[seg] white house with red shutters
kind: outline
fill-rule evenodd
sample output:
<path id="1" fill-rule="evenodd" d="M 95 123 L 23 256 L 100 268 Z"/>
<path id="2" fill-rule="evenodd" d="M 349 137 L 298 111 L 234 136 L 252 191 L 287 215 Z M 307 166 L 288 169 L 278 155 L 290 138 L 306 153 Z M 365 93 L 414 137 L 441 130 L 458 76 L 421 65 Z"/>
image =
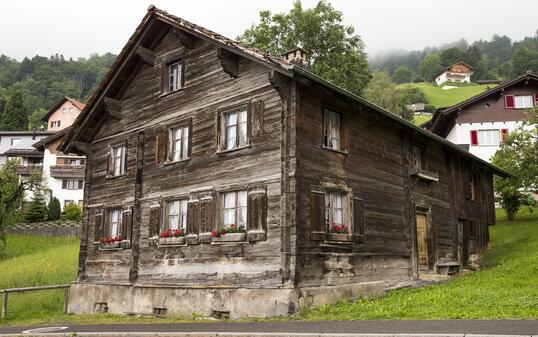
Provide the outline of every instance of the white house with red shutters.
<path id="1" fill-rule="evenodd" d="M 536 107 L 538 98 L 538 76 L 529 72 L 514 79 L 502 83 L 498 86 L 451 107 L 440 109 L 435 112 L 431 120 L 422 126 L 427 129 L 466 149 L 483 160 L 490 161 L 502 142 L 509 133 L 520 126 L 525 117 L 525 111 Z"/>

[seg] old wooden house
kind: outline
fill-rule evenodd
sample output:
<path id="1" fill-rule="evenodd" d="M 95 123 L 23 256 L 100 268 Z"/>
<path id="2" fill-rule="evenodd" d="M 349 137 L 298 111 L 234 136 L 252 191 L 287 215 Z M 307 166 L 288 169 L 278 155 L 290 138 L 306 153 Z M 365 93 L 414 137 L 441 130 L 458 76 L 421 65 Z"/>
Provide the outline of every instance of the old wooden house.
<path id="1" fill-rule="evenodd" d="M 430 132 L 421 129 L 308 72 L 300 65 L 305 52 L 298 48 L 281 57 L 269 56 L 151 6 L 148 12 L 61 144 L 63 153 L 76 152 L 88 156 L 84 190 L 84 234 L 81 240 L 78 279 L 72 286 L 69 308 L 72 313 L 104 312 L 244 317 L 286 315 L 304 307 L 383 290 L 396 284 L 431 275 L 458 272 L 470 253 L 481 252 L 488 244 L 488 225 L 495 223 L 491 175 L 505 173 Z"/>

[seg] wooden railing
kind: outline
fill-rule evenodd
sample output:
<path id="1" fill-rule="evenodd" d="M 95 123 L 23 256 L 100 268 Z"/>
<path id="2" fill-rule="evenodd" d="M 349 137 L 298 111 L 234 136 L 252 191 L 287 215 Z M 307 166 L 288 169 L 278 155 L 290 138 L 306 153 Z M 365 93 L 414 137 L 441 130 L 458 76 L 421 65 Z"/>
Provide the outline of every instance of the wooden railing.
<path id="1" fill-rule="evenodd" d="M 0 293 L 2 294 L 2 303 L 1 320 L 5 319 L 7 313 L 8 299 L 8 293 L 18 293 L 22 292 L 35 291 L 57 289 L 64 289 L 64 305 L 63 309 L 65 314 L 67 312 L 68 300 L 69 292 L 68 292 L 70 285 L 66 284 L 62 285 L 56 285 L 40 286 L 32 287 L 18 288 L 0 289 Z"/>
<path id="2" fill-rule="evenodd" d="M 85 165 L 70 165 L 64 164 L 62 165 L 56 165 L 50 166 L 50 176 L 57 178 L 73 178 L 84 179 Z"/>

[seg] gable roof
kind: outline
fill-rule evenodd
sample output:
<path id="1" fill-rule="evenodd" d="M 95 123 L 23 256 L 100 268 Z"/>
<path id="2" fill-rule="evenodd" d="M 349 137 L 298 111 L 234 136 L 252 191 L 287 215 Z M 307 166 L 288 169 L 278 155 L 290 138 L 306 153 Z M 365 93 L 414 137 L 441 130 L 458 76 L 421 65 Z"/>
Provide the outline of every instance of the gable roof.
<path id="1" fill-rule="evenodd" d="M 72 98 L 65 96 L 59 100 L 47 113 L 41 120 L 42 121 L 48 124 L 48 120 L 52 114 L 58 110 L 66 101 L 68 101 L 81 111 L 82 111 L 85 106 L 85 104 L 73 98 Z"/>
<path id="2" fill-rule="evenodd" d="M 421 125 L 423 127 L 437 134 L 441 134 L 441 132 L 451 120 L 458 112 L 466 107 L 492 95 L 504 92 L 504 90 L 517 84 L 523 81 L 533 80 L 538 81 L 538 76 L 532 73 L 526 73 L 513 79 L 505 81 L 497 86 L 482 93 L 474 96 L 453 106 L 437 109 L 434 113 L 431 120 Z"/>
<path id="3" fill-rule="evenodd" d="M 31 145 L 35 148 L 40 151 L 44 151 L 45 147 L 50 143 L 54 141 L 63 137 L 70 130 L 71 126 L 69 127 L 63 129 L 63 130 L 56 132 L 53 134 Z"/>
<path id="4" fill-rule="evenodd" d="M 445 70 L 449 70 L 453 67 L 457 65 L 463 65 L 468 68 L 468 69 L 472 71 L 473 69 L 473 67 L 469 65 L 462 61 L 458 61 L 460 62 L 457 62 L 445 68 Z"/>
<path id="5" fill-rule="evenodd" d="M 62 152 L 67 153 L 73 152 L 74 143 L 81 135 L 84 126 L 88 124 L 92 113 L 101 102 L 107 90 L 113 83 L 122 67 L 134 53 L 137 45 L 144 37 L 145 31 L 150 30 L 155 22 L 159 21 L 211 42 L 226 50 L 250 60 L 264 65 L 271 69 L 295 80 L 307 79 L 342 95 L 387 117 L 401 126 L 412 130 L 445 146 L 462 155 L 472 159 L 488 167 L 497 174 L 503 176 L 509 176 L 508 173 L 460 148 L 454 144 L 417 126 L 346 90 L 314 74 L 299 66 L 286 61 L 280 57 L 274 56 L 246 46 L 212 31 L 182 19 L 150 5 L 146 14 L 136 29 L 97 88 L 90 97 L 88 103 L 65 136 L 63 141 L 59 148 Z M 158 40 L 153 37 L 153 41 Z"/>

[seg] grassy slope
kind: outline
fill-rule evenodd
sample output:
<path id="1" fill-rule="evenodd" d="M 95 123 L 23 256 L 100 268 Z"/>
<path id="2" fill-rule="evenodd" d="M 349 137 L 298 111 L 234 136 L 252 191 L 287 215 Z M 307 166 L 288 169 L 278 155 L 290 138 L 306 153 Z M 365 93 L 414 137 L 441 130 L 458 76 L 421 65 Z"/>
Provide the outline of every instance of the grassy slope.
<path id="1" fill-rule="evenodd" d="M 531 213 L 527 211 L 519 215 L 515 222 L 509 223 L 501 212 L 498 213 L 498 225 L 491 228 L 492 248 L 485 255 L 486 270 L 455 278 L 450 282 L 418 289 L 403 289 L 394 291 L 381 298 L 361 298 L 354 302 L 345 302 L 332 306 L 327 305 L 311 310 L 304 310 L 300 316 L 305 319 L 333 319 L 342 320 L 353 319 L 406 319 L 515 318 L 538 318 L 538 290 L 536 278 L 538 271 L 538 212 Z"/>
<path id="2" fill-rule="evenodd" d="M 498 225 L 491 228 L 492 249 L 487 252 L 485 258 L 487 268 L 483 271 L 456 278 L 450 282 L 418 289 L 404 289 L 393 291 L 383 298 L 361 298 L 354 302 L 343 302 L 333 306 L 323 306 L 302 312 L 294 318 L 301 319 L 416 319 L 479 318 L 538 318 L 538 288 L 535 283 L 538 272 L 538 211 L 534 213 L 522 212 L 514 222 L 509 223 L 502 212 L 498 212 Z M 9 236 L 6 251 L 0 257 L 0 288 L 65 283 L 75 279 L 78 251 L 78 240 L 71 238 L 45 238 L 18 236 Z M 108 315 L 63 315 L 62 310 L 62 292 L 54 290 L 10 295 L 7 320 L 0 324 L 18 325 L 44 323 L 85 323 L 174 322 L 185 321 L 180 318 L 161 318 Z"/>

